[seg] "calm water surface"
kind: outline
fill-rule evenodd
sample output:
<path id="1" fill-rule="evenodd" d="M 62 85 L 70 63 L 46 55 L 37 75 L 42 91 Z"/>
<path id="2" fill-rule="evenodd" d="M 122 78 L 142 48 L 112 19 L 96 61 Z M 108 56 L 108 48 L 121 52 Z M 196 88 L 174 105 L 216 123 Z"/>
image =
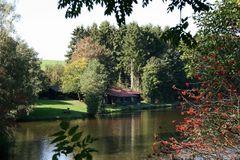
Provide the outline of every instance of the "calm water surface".
<path id="1" fill-rule="evenodd" d="M 128 114 L 122 114 L 111 116 L 107 116 L 95 119 L 75 120 L 70 121 L 72 125 L 77 124 L 81 126 L 81 129 L 95 137 L 100 139 L 93 145 L 99 152 L 93 156 L 95 160 L 133 160 L 144 159 L 147 154 L 151 153 L 151 145 L 153 141 L 153 137 L 154 133 L 160 133 L 164 135 L 174 132 L 174 127 L 172 124 L 172 120 L 181 119 L 180 112 L 176 110 L 158 111 L 144 111 Z M 50 145 L 50 140 L 49 136 L 60 129 L 58 127 L 60 121 L 42 121 L 40 122 L 29 122 L 21 123 L 17 126 L 15 134 L 16 140 L 15 146 L 13 147 L 9 156 L 9 160 L 51 160 L 53 153 L 53 145 Z M 72 158 L 62 156 L 60 160 L 69 160 Z"/>

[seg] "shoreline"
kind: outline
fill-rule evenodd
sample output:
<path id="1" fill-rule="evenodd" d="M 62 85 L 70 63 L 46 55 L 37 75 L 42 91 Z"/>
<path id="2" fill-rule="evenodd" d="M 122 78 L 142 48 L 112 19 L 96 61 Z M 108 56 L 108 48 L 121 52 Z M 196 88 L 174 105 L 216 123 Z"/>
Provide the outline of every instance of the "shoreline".
<path id="1" fill-rule="evenodd" d="M 165 104 L 154 104 L 140 103 L 142 104 L 134 105 L 121 106 L 107 105 L 104 109 L 104 110 L 97 114 L 96 117 L 101 116 L 106 116 L 114 114 L 122 114 L 126 113 L 126 114 L 138 112 L 146 110 L 163 110 L 161 111 L 177 108 L 178 104 L 179 103 Z M 22 116 L 18 117 L 16 121 L 19 122 L 25 122 L 44 121 L 65 120 L 81 119 L 92 118 L 88 116 L 87 112 L 80 112 L 71 114 L 76 111 L 71 111 L 67 114 L 62 113 L 62 114 L 55 116 L 51 115 L 47 116 Z M 62 109 L 62 111 L 63 113 L 65 109 Z"/>

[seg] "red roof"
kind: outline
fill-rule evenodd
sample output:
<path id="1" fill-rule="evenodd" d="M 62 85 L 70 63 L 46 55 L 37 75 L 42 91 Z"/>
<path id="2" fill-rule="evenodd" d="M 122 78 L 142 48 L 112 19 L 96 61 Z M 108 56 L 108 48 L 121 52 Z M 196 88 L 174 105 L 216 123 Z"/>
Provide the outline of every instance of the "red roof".
<path id="1" fill-rule="evenodd" d="M 121 88 L 117 88 L 113 87 L 114 88 L 109 89 L 107 94 L 112 96 L 121 97 L 136 97 L 140 95 L 140 92 L 126 89 Z"/>

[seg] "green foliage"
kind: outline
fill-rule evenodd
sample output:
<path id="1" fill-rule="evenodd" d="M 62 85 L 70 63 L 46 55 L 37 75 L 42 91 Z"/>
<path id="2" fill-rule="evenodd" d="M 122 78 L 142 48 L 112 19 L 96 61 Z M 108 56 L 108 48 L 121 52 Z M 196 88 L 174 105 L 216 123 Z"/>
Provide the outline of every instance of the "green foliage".
<path id="1" fill-rule="evenodd" d="M 65 16 L 66 18 L 70 18 L 77 17 L 81 12 L 82 7 L 86 6 L 89 11 L 93 10 L 95 4 L 99 4 L 103 7 L 105 7 L 105 11 L 104 14 L 106 15 L 110 15 L 114 13 L 118 24 L 120 26 L 125 23 L 125 16 L 130 16 L 133 10 L 133 5 L 138 3 L 138 1 L 136 0 L 121 0 L 117 1 L 105 0 L 91 0 L 87 1 L 79 0 L 59 0 L 58 3 L 58 9 L 64 8 L 68 8 L 67 9 Z M 191 1 L 183 0 L 184 1 L 176 0 L 171 0 L 171 2 L 168 7 L 168 11 L 172 11 L 176 8 L 181 9 L 185 7 L 186 5 L 190 5 L 194 11 L 194 12 L 207 11 L 210 9 L 209 5 L 204 1 L 206 0 L 195 0 Z M 142 6 L 145 7 L 148 5 L 151 0 L 143 0 L 142 2 Z"/>
<path id="2" fill-rule="evenodd" d="M 84 70 L 87 64 L 86 60 L 85 59 L 81 59 L 77 61 L 76 61 L 65 66 L 63 75 L 62 80 L 62 91 L 68 93 L 72 92 L 81 94 L 80 78 L 81 80 L 82 73 Z"/>
<path id="3" fill-rule="evenodd" d="M 237 0 L 229 0 L 221 2 L 221 1 L 215 3 L 214 8 L 214 10 L 208 11 L 210 12 L 198 14 L 195 18 L 196 23 L 200 29 L 200 33 L 204 35 L 215 34 L 229 34 L 234 35 L 239 34 L 240 22 L 240 16 L 239 9 L 240 11 L 239 1 Z"/>
<path id="4" fill-rule="evenodd" d="M 160 85 L 162 82 L 160 81 L 159 72 L 162 72 L 160 71 L 165 69 L 164 68 L 166 65 L 166 63 L 161 61 L 159 58 L 151 57 L 144 68 L 142 80 L 143 88 L 142 92 L 143 90 L 144 99 L 148 102 L 154 103 L 157 98 L 159 98 L 160 95 L 158 94 L 160 93 L 159 90 Z"/>
<path id="5" fill-rule="evenodd" d="M 7 32 L 0 32 L 0 103 L 0 117 L 5 118 L 14 116 L 18 113 L 26 112 L 30 106 L 34 101 L 37 97 L 38 94 L 41 90 L 41 84 L 40 77 L 42 73 L 40 69 L 40 63 L 37 57 L 37 53 L 32 49 L 29 48 L 24 42 L 20 41 L 16 41 L 12 38 L 8 36 Z"/>
<path id="6" fill-rule="evenodd" d="M 145 100 L 152 103 L 159 102 L 163 103 L 164 102 L 171 102 L 175 101 L 176 97 L 176 93 L 172 92 L 172 87 L 173 85 L 177 85 L 181 86 L 185 81 L 186 83 L 186 77 L 183 68 L 183 63 L 180 59 L 180 54 L 174 50 L 170 50 L 167 52 L 159 58 L 153 57 L 149 59 L 145 67 L 144 68 L 142 79 L 142 89 Z"/>
<path id="7" fill-rule="evenodd" d="M 211 54 L 215 54 L 220 57 L 220 61 L 226 65 L 231 61 L 235 61 L 236 67 L 240 67 L 239 45 L 240 43 L 239 37 L 240 19 L 240 13 L 238 12 L 239 8 L 239 3 L 235 0 L 230 1 L 225 1 L 220 3 L 216 3 L 214 10 L 207 13 L 199 14 L 201 15 L 196 16 L 197 23 L 200 28 L 200 30 L 196 38 L 198 42 L 197 48 L 191 49 L 184 45 L 181 45 L 180 49 L 183 53 L 181 57 L 186 62 L 185 69 L 189 77 L 195 75 L 197 71 L 196 64 L 198 64 L 202 61 L 204 57 Z"/>
<path id="8" fill-rule="evenodd" d="M 78 125 L 71 127 L 69 122 L 67 121 L 62 121 L 60 124 L 60 126 L 61 130 L 57 132 L 52 135 L 54 138 L 51 142 L 51 144 L 55 144 L 55 148 L 53 151 L 55 152 L 53 156 L 52 155 L 52 160 L 58 160 L 58 156 L 59 158 L 61 154 L 64 154 L 66 156 L 70 154 L 73 155 L 74 160 L 84 160 L 82 159 L 90 160 L 92 159 L 92 155 L 91 154 L 98 151 L 93 148 L 89 147 L 90 143 L 91 144 L 98 139 L 89 136 L 91 135 L 83 136 L 83 131 L 77 131 L 79 130 L 79 126 Z"/>
<path id="9" fill-rule="evenodd" d="M 56 64 L 52 65 L 46 65 L 45 67 L 45 71 L 44 71 L 48 79 L 51 86 L 60 86 L 61 84 L 61 79 L 63 75 L 64 70 L 64 66 L 61 64 Z"/>
<path id="10" fill-rule="evenodd" d="M 183 66 L 178 54 L 172 49 L 169 53 L 168 51 L 174 45 L 164 42 L 163 38 L 164 34 L 162 29 L 158 26 L 147 25 L 145 26 L 140 26 L 135 23 L 131 23 L 128 25 L 117 28 L 107 22 L 102 22 L 99 27 L 95 24 L 86 28 L 79 27 L 74 30 L 74 34 L 70 43 L 70 47 L 73 52 L 67 56 L 74 57 L 72 53 L 76 53 L 77 53 L 77 49 L 76 44 L 80 44 L 84 42 L 87 37 L 91 36 L 91 43 L 95 43 L 99 44 L 105 48 L 103 53 L 98 59 L 101 64 L 103 64 L 109 75 L 112 75 L 109 78 L 109 84 L 115 84 L 128 87 L 130 86 L 134 89 L 143 89 L 142 78 L 143 80 L 143 68 L 151 57 L 156 57 L 161 59 L 161 61 L 167 61 L 168 67 L 160 71 L 163 75 L 161 81 L 164 82 L 161 86 L 164 87 L 160 90 L 156 91 L 168 99 L 171 97 L 175 97 L 175 94 L 170 95 L 171 90 L 171 86 L 175 83 L 182 82 L 185 77 L 182 68 Z M 75 60 L 80 57 L 75 56 Z M 81 55 L 85 55 L 82 52 Z M 72 80 L 68 80 L 69 83 Z M 81 88 L 79 87 L 73 87 L 76 88 Z"/>
<path id="11" fill-rule="evenodd" d="M 14 21 L 18 20 L 19 16 L 19 15 L 15 13 L 15 6 L 11 3 L 8 2 L 4 0 L 1 0 L 0 3 L 0 30 L 3 30 L 9 33 L 12 32 L 14 32 L 14 24 L 13 26 Z"/>
<path id="12" fill-rule="evenodd" d="M 109 76 L 103 64 L 101 64 L 98 60 L 94 59 L 92 60 L 90 60 L 88 64 L 86 69 L 84 70 L 82 74 L 82 78 L 80 80 L 81 91 L 84 95 L 84 100 L 87 105 L 87 108 L 89 115 L 94 116 L 97 112 L 99 108 L 103 105 L 103 102 L 104 94 L 108 87 L 109 82 L 108 79 Z"/>
<path id="13" fill-rule="evenodd" d="M 91 49 L 92 50 L 90 46 L 100 46 L 97 48 L 102 48 L 98 58 L 103 65 L 105 66 L 109 73 L 113 75 L 110 80 L 112 82 L 116 79 L 117 75 L 116 75 L 120 67 L 119 63 L 119 58 L 121 54 L 122 44 L 123 46 L 123 41 L 124 29 L 122 28 L 117 29 L 115 26 L 108 24 L 110 23 L 106 21 L 101 23 L 99 27 L 95 24 L 92 25 L 86 28 L 83 27 L 83 26 L 75 28 L 72 34 L 72 38 L 69 45 L 69 50 L 66 56 L 67 58 L 67 62 L 69 63 L 72 58 L 73 53 L 79 48 L 87 48 L 87 47 Z M 79 46 L 84 46 L 82 45 L 86 43 L 85 47 L 76 47 Z M 91 41 L 86 41 L 87 39 L 91 39 Z M 78 53 L 84 49 L 80 49 Z M 85 50 L 89 52 L 88 49 L 85 49 Z"/>
<path id="14" fill-rule="evenodd" d="M 101 4 L 102 7 L 105 7 L 105 11 L 104 14 L 106 15 L 110 15 L 114 12 L 116 19 L 119 26 L 125 25 L 125 16 L 130 16 L 133 10 L 133 5 L 138 3 L 138 0 L 121 0 L 117 1 L 107 0 L 96 0 L 98 1 L 93 0 L 89 1 L 77 0 L 59 0 L 58 3 L 58 9 L 67 8 L 67 10 L 65 16 L 66 18 L 70 18 L 77 17 L 81 12 L 82 7 L 85 6 L 87 7 L 89 11 L 93 10 L 95 4 Z M 180 24 L 175 27 L 173 27 L 169 30 L 165 36 L 165 39 L 167 39 L 171 41 L 174 45 L 178 45 L 181 39 L 185 43 L 190 46 L 194 46 L 195 44 L 195 40 L 194 40 L 189 32 L 187 34 L 186 29 L 188 25 L 186 21 L 188 17 L 182 18 L 180 12 L 180 16 L 181 20 Z M 195 14 L 196 13 L 210 10 L 210 4 L 204 0 L 191 0 L 193 1 L 185 0 L 163 0 L 166 1 L 170 1 L 169 5 L 168 6 L 168 12 L 172 12 L 175 8 L 179 9 L 181 13 L 182 9 L 188 5 L 191 6 Z M 142 6 L 145 7 L 148 5 L 151 0 L 143 0 L 142 2 Z M 172 37 L 174 36 L 175 38 Z"/>
<path id="15" fill-rule="evenodd" d="M 130 24 L 126 26 L 126 33 L 124 37 L 123 38 L 123 46 L 122 53 L 120 61 L 120 63 L 125 73 L 130 74 L 131 78 L 131 88 L 138 89 L 140 89 L 141 84 L 140 80 L 142 75 L 143 70 L 142 69 L 146 64 L 148 59 L 153 56 L 159 57 L 162 53 L 163 54 L 167 47 L 166 48 L 166 43 L 165 43 L 161 40 L 162 32 L 160 27 L 154 27 L 150 25 L 146 26 L 138 26 L 138 24 L 134 23 L 130 23 Z"/>
<path id="16" fill-rule="evenodd" d="M 189 25 L 187 21 L 188 18 L 184 18 L 186 19 L 181 19 L 181 23 L 176 26 L 171 28 L 165 32 L 164 33 L 163 38 L 167 41 L 169 40 L 172 46 L 175 47 L 179 46 L 180 42 L 182 42 L 188 46 L 189 47 L 194 48 L 196 45 L 196 41 L 192 36 L 190 33 L 185 31 Z"/>

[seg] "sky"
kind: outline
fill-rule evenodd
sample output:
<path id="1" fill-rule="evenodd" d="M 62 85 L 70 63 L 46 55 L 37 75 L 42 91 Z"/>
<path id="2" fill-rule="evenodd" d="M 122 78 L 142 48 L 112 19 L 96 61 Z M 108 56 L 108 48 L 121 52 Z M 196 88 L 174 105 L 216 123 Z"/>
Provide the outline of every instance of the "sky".
<path id="1" fill-rule="evenodd" d="M 95 23 L 99 25 L 101 22 L 106 20 L 115 25 L 117 24 L 114 15 L 110 16 L 104 16 L 104 9 L 99 6 L 95 6 L 94 10 L 89 13 L 85 7 L 82 11 L 82 13 L 79 17 L 72 19 L 65 19 L 65 10 L 57 10 L 57 4 L 58 0 L 15 0 L 16 4 L 16 13 L 20 14 L 21 16 L 20 20 L 15 24 L 15 27 L 18 35 L 22 39 L 26 41 L 30 47 L 34 48 L 38 53 L 38 57 L 42 59 L 55 60 L 65 60 L 64 54 L 65 55 L 68 49 L 68 45 L 71 39 L 71 34 L 74 29 L 78 26 L 89 26 Z M 126 22 L 129 23 L 135 21 L 140 25 L 144 25 L 149 24 L 158 25 L 164 28 L 166 26 L 175 26 L 179 21 L 179 10 L 172 13 L 167 13 L 167 4 L 163 4 L 162 0 L 155 0 L 146 7 L 142 9 L 141 3 L 134 5 L 133 12 L 131 16 L 126 18 Z M 191 16 L 192 12 L 190 8 L 183 9 L 183 16 Z M 189 29 L 192 33 L 196 33 L 196 26 L 190 20 L 190 25 Z"/>

